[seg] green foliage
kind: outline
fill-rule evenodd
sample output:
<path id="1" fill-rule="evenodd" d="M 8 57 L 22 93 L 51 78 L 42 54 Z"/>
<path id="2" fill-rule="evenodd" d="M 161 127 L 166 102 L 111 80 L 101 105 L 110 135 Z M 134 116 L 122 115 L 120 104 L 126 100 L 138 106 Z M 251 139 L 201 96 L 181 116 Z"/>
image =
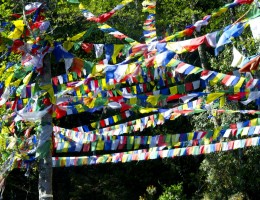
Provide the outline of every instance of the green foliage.
<path id="1" fill-rule="evenodd" d="M 159 200 L 182 200 L 186 199 L 184 193 L 183 195 L 183 191 L 182 184 L 180 183 L 176 185 L 172 185 L 168 187 L 165 187 L 164 185 L 164 191 L 161 196 L 160 194 Z"/>
<path id="2" fill-rule="evenodd" d="M 155 199 L 154 195 L 156 194 L 156 187 L 152 185 L 151 185 L 147 187 L 146 190 L 146 194 L 144 194 L 144 195 L 139 197 L 139 200 L 151 200 Z"/>
<path id="3" fill-rule="evenodd" d="M 208 155 L 201 164 L 200 169 L 203 177 L 205 177 L 204 196 L 206 196 L 210 199 L 236 199 L 235 196 L 239 196 L 248 199 L 259 199 L 259 193 L 254 189 L 259 187 L 260 181 L 259 177 L 260 175 L 258 159 L 259 159 L 259 152 L 260 148 L 256 147 L 243 150 L 239 150 L 231 152 L 214 154 Z"/>
<path id="4" fill-rule="evenodd" d="M 15 8 L 16 8 L 20 5 L 18 4 L 20 3 L 16 4 L 17 3 L 11 0 L 2 0 L 0 4 L 0 21 L 5 20 L 9 18 L 12 13 L 13 15 Z"/>

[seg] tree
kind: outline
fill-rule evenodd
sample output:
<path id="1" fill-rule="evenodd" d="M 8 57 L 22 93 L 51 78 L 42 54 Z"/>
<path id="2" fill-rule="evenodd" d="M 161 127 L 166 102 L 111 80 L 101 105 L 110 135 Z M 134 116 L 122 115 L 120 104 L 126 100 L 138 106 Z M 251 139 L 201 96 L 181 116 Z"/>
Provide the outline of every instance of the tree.
<path id="1" fill-rule="evenodd" d="M 129 27 L 125 26 L 125 22 L 131 22 L 131 29 L 140 29 L 143 23 L 136 23 L 136 20 L 144 20 L 144 14 L 138 15 L 142 8 L 141 4 L 136 1 L 134 6 L 130 1 L 109 1 L 103 2 L 83 1 L 90 11 L 103 12 L 102 8 L 113 7 L 119 5 L 136 9 L 132 12 L 125 12 L 121 14 L 122 20 L 118 22 L 113 18 L 109 19 L 109 15 L 117 15 L 116 9 L 106 13 L 97 18 L 81 6 L 81 10 L 89 22 L 85 22 L 84 18 L 74 4 L 68 4 L 63 1 L 56 1 L 52 5 L 32 4 L 28 5 L 36 6 L 36 10 L 32 9 L 25 10 L 23 15 L 13 15 L 13 17 L 22 17 L 23 21 L 18 19 L 12 24 L 5 25 L 4 30 L 1 34 L 1 45 L 4 51 L 8 46 L 12 53 L 4 59 L 2 69 L 5 73 L 1 80 L 5 82 L 2 92 L 2 98 L 7 106 L 3 112 L 11 114 L 4 117 L 2 128 L 2 139 L 7 145 L 2 148 L 4 168 L 8 173 L 10 164 L 15 159 L 17 165 L 26 164 L 30 172 L 34 158 L 40 159 L 46 156 L 50 157 L 50 148 L 49 135 L 43 134 L 48 129 L 52 130 L 50 123 L 51 119 L 48 113 L 52 111 L 56 131 L 54 135 L 54 156 L 77 156 L 77 158 L 66 163 L 70 165 L 83 164 L 87 159 L 100 162 L 110 161 L 112 155 L 106 155 L 107 150 L 114 152 L 109 141 L 120 141 L 116 136 L 100 136 L 100 131 L 109 125 L 112 130 L 119 124 L 126 127 L 122 133 L 134 133 L 134 135 L 122 135 L 126 141 L 120 150 L 145 149 L 154 145 L 140 142 L 142 138 L 159 138 L 161 142 L 156 142 L 154 146 L 170 150 L 179 145 L 186 147 L 191 140 L 185 139 L 179 143 L 171 140 L 175 133 L 195 131 L 193 127 L 178 127 L 178 124 L 165 123 L 169 118 L 181 124 L 192 124 L 199 130 L 203 128 L 212 129 L 211 119 L 216 119 L 222 125 L 238 122 L 234 120 L 223 120 L 222 115 L 214 113 L 221 111 L 217 106 L 227 99 L 231 101 L 237 97 L 241 100 L 247 100 L 244 96 L 227 90 L 225 86 L 213 84 L 220 83 L 223 77 L 230 78 L 227 74 L 209 84 L 209 77 L 203 79 L 212 93 L 205 93 L 202 102 L 210 107 L 210 117 L 204 108 L 196 109 L 189 113 L 188 119 L 181 116 L 187 114 L 184 107 L 176 108 L 183 95 L 189 96 L 206 89 L 202 85 L 198 88 L 186 89 L 190 84 L 211 72 L 190 66 L 191 70 L 196 69 L 198 74 L 190 73 L 180 70 L 184 62 L 201 65 L 195 52 L 197 45 L 178 48 L 169 46 L 165 49 L 154 48 L 157 52 L 148 50 L 146 44 L 163 39 L 160 43 L 169 45 L 171 40 L 176 40 L 182 37 L 189 38 L 193 34 L 196 27 L 192 26 L 185 28 L 186 32 L 177 32 L 177 25 L 173 34 L 167 37 L 164 26 L 170 24 L 168 18 L 156 22 L 159 31 L 155 30 L 153 17 L 155 1 L 143 1 L 143 7 L 150 14 L 148 19 L 144 25 L 145 33 L 144 37 L 140 38 L 141 29 L 133 31 L 127 37 L 124 33 L 128 33 Z M 106 55 L 98 58 L 91 49 L 99 43 L 118 43 L 105 46 Z M 184 15 L 200 14 L 199 7 L 204 8 L 202 14 L 212 7 L 205 7 L 204 1 L 197 1 L 194 6 L 199 10 L 185 9 Z M 24 105 L 19 101 L 19 97 L 25 97 L 23 92 L 25 88 L 31 87 L 35 83 L 29 103 L 22 109 Z M 68 133 L 83 133 L 97 138 L 84 141 L 75 142 Z M 10 1 L 1 5 L 3 9 L 8 11 L 4 21 L 9 20 L 9 14 L 19 10 L 19 3 L 16 8 Z M 53 58 L 45 56 L 44 62 L 35 63 L 25 60 L 30 57 L 37 59 L 37 55 L 45 55 L 48 50 L 52 51 Z M 41 18 L 51 16 L 52 29 L 43 30 L 36 25 L 44 24 Z M 210 130 L 203 142 L 216 139 L 213 143 L 218 142 L 218 137 L 214 138 Z M 110 27 L 105 26 L 107 19 L 120 30 L 125 30 L 120 33 Z M 157 108 L 170 111 L 172 107 L 178 109 L 166 116 Z M 170 13 L 175 13 L 173 9 L 187 6 L 190 2 L 182 1 L 182 5 L 171 8 Z M 191 16 L 188 20 L 183 17 L 177 21 L 186 24 L 191 21 Z M 54 63 L 52 67 L 52 85 L 50 74 L 45 71 L 50 67 L 50 63 Z M 124 70 L 121 66 L 128 67 L 124 74 L 115 72 L 117 68 Z M 239 3 L 228 4 L 234 6 L 253 2 L 251 1 L 239 1 Z M 221 15 L 229 7 L 225 6 L 223 10 L 216 11 L 215 16 Z M 63 158 L 59 157 L 54 163 L 65 165 Z M 223 71 L 216 65 L 212 64 L 209 68 L 217 71 Z M 22 59 L 22 64 L 10 64 L 10 61 Z M 210 95 L 222 93 L 210 102 Z M 208 123 L 199 124 L 197 119 L 202 119 Z M 210 29 L 217 27 L 216 23 L 210 23 Z M 174 57 L 174 50 L 179 54 L 179 60 Z M 210 6 L 223 5 L 218 1 Z M 143 128 L 133 125 L 142 122 Z M 174 1 L 166 1 L 161 3 L 179 3 Z M 110 33 L 107 37 L 100 30 Z M 162 151 L 156 151 L 156 159 Z M 108 64 L 101 63 L 105 57 Z M 207 53 L 212 53 L 212 48 L 208 48 Z M 36 119 L 41 119 L 40 123 L 34 123 Z M 163 6 L 158 9 L 164 10 L 168 6 Z M 69 30 L 68 34 L 64 38 L 64 32 Z M 77 22 L 83 22 L 80 28 Z M 228 109 L 233 113 L 237 110 Z M 99 29 L 94 35 L 94 29 Z M 244 81 L 244 86 L 250 81 Z M 86 157 L 80 159 L 81 154 Z M 205 32 L 210 32 L 208 27 Z M 113 50 L 120 49 L 117 53 Z M 183 188 L 187 187 L 186 181 Z M 124 155 L 129 158 L 128 154 Z"/>

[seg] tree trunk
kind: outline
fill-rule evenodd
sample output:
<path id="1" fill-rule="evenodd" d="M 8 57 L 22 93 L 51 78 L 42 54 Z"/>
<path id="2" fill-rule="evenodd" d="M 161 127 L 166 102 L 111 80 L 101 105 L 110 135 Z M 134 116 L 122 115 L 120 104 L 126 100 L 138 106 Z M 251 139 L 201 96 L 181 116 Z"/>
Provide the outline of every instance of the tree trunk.
<path id="1" fill-rule="evenodd" d="M 209 69 L 209 65 L 205 49 L 205 44 L 203 44 L 199 46 L 198 49 L 199 56 L 201 65 L 203 69 Z M 213 116 L 212 115 L 213 124 L 214 122 L 214 126 L 216 129 L 219 125 L 216 118 Z M 193 14 L 192 17 L 192 22 L 194 25 L 197 20 L 197 18 L 195 14 Z M 199 34 L 195 31 L 194 34 L 195 37 L 198 37 Z M 208 112 L 210 116 L 212 114 L 211 112 L 213 111 L 209 110 Z M 209 92 L 209 88 L 207 86 L 206 91 L 207 92 Z M 192 5 L 191 7 L 193 9 L 194 9 Z"/>
<path id="2" fill-rule="evenodd" d="M 47 151 L 45 155 L 44 153 L 44 158 L 40 158 L 38 166 L 39 170 L 39 180 L 38 184 L 39 194 L 39 200 L 51 200 L 53 199 L 52 190 L 52 154 L 51 150 L 52 132 L 52 117 L 50 113 L 47 113 L 41 120 L 41 124 L 42 130 L 40 133 L 40 138 L 47 138 L 45 142 L 49 142 L 47 146 Z M 43 64 L 43 72 L 40 77 L 39 81 L 40 85 L 40 87 L 51 84 L 51 68 L 50 55 L 48 54 L 44 57 Z M 46 124 L 47 126 L 49 128 L 46 128 Z"/>
<path id="3" fill-rule="evenodd" d="M 198 50 L 200 61 L 202 68 L 207 69 L 209 68 L 209 65 L 205 49 L 205 45 L 203 44 L 199 46 L 198 49 Z M 195 14 L 193 14 L 192 17 L 192 22 L 194 25 L 197 20 L 197 18 Z M 194 36 L 197 37 L 200 35 L 195 31 L 194 32 Z"/>

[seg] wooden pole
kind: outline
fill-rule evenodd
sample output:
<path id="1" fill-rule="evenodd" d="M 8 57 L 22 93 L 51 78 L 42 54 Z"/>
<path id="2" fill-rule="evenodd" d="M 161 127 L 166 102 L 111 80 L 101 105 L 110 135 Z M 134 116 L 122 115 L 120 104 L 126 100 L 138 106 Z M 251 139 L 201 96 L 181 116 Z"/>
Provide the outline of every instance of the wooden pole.
<path id="1" fill-rule="evenodd" d="M 52 117 L 50 113 L 48 113 L 44 116 L 43 116 L 40 122 L 40 129 L 39 138 L 43 144 L 41 144 L 46 152 L 45 151 L 42 158 L 40 155 L 40 159 L 38 161 L 39 179 L 38 186 L 39 196 L 39 200 L 53 200 L 52 187 L 52 154 L 51 150 L 52 142 L 52 132 L 53 128 L 52 121 Z M 43 60 L 43 70 L 38 79 L 38 84 L 42 87 L 52 84 L 51 79 L 51 69 L 50 54 L 46 54 L 46 55 Z M 23 20 L 31 34 L 34 37 L 33 33 L 28 23 L 25 13 L 25 2 L 26 1 L 22 0 L 23 12 Z M 39 0 L 39 2 L 46 3 L 48 4 L 48 0 Z M 46 92 L 46 95 L 48 91 L 43 91 L 41 92 Z M 40 147 L 38 143 L 38 148 Z M 49 99 L 48 94 L 47 96 Z"/>
<path id="2" fill-rule="evenodd" d="M 47 151 L 48 152 L 44 152 L 44 157 L 39 159 L 38 165 L 39 173 L 39 180 L 38 184 L 39 194 L 39 200 L 53 200 L 52 187 L 52 154 L 51 150 L 52 132 L 52 117 L 50 113 L 47 113 L 41 120 L 40 125 L 42 128 L 39 137 L 42 138 L 46 138 L 45 145 L 48 144 Z M 51 83 L 51 69 L 50 54 L 46 54 L 43 61 L 43 73 L 41 74 L 39 79 L 40 87 L 48 85 L 52 84 Z"/>

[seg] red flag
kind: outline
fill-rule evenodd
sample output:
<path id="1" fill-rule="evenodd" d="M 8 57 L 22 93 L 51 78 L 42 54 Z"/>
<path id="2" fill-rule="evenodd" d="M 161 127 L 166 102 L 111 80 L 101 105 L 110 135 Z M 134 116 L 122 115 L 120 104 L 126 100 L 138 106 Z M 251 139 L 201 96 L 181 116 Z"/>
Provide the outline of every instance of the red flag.
<path id="1" fill-rule="evenodd" d="M 92 50 L 94 45 L 90 43 L 83 43 L 82 42 L 81 47 L 86 53 L 90 53 Z"/>

